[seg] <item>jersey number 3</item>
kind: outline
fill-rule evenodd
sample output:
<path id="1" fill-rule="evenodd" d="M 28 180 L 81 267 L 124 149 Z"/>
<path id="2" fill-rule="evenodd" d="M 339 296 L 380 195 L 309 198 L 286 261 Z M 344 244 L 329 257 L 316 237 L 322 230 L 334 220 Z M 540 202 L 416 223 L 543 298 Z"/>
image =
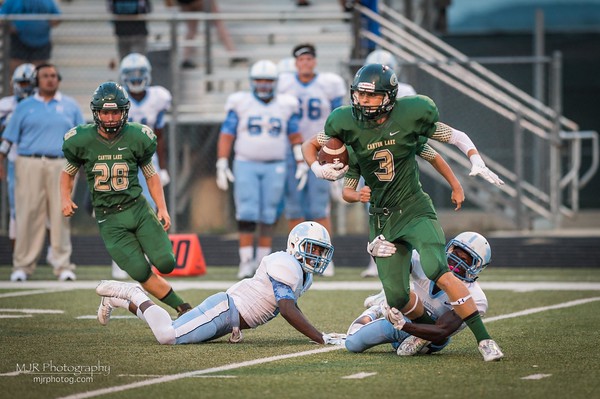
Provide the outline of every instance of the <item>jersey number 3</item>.
<path id="1" fill-rule="evenodd" d="M 112 165 L 112 167 L 105 163 L 99 163 L 95 164 L 92 170 L 95 174 L 94 187 L 95 190 L 104 192 L 111 191 L 122 191 L 127 189 L 129 185 L 128 173 L 129 171 L 129 164 L 122 162 L 117 162 Z"/>
<path id="2" fill-rule="evenodd" d="M 391 152 L 387 149 L 383 149 L 375 152 L 373 156 L 373 160 L 379 162 L 380 171 L 374 173 L 380 181 L 392 181 L 395 174 L 393 156 Z"/>

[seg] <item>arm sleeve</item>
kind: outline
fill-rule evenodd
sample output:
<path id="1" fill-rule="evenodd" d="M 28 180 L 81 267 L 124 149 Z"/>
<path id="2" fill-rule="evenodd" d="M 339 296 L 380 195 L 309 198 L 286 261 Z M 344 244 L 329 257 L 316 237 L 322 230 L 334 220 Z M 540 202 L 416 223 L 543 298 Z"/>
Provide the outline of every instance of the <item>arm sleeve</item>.
<path id="1" fill-rule="evenodd" d="M 462 152 L 467 155 L 469 150 L 476 149 L 474 144 L 467 134 L 459 130 L 453 128 L 441 122 L 436 122 L 436 130 L 434 134 L 431 138 L 438 141 L 454 145 Z"/>
<path id="2" fill-rule="evenodd" d="M 220 133 L 225 134 L 236 135 L 238 122 L 238 117 L 236 113 L 232 110 L 229 110 L 229 111 L 221 127 Z"/>
<path id="3" fill-rule="evenodd" d="M 294 293 L 290 286 L 278 281 L 271 277 L 269 277 L 272 285 L 275 297 L 276 303 L 283 299 L 289 299 L 295 302 L 296 300 Z"/>
<path id="4" fill-rule="evenodd" d="M 425 144 L 420 147 L 417 152 L 417 155 L 427 161 L 430 162 L 434 160 L 438 153 L 432 147 L 425 143 Z"/>

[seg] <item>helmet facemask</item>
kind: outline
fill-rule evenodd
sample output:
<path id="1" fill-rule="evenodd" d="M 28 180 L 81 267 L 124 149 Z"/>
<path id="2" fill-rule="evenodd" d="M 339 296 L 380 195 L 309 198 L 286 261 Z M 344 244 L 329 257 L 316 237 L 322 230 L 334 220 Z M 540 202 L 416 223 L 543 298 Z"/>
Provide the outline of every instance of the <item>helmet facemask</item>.
<path id="1" fill-rule="evenodd" d="M 130 102 L 127 93 L 122 86 L 114 82 L 106 82 L 99 86 L 94 93 L 90 105 L 95 124 L 109 135 L 117 135 L 127 121 Z M 121 114 L 119 119 L 110 123 L 103 122 L 99 115 L 101 110 L 119 110 Z"/>
<path id="2" fill-rule="evenodd" d="M 357 71 L 350 89 L 351 103 L 353 107 L 352 112 L 355 119 L 359 121 L 374 121 L 392 111 L 395 105 L 398 88 L 398 81 L 395 73 L 390 67 L 382 64 L 367 64 Z M 382 94 L 382 101 L 376 105 L 361 105 L 359 95 L 361 93 L 375 93 Z"/>
<path id="3" fill-rule="evenodd" d="M 151 84 L 151 74 L 152 68 L 148 58 L 139 53 L 132 53 L 123 58 L 120 65 L 120 80 L 122 84 L 126 86 L 129 92 L 134 93 L 141 93 Z"/>
<path id="4" fill-rule="evenodd" d="M 253 64 L 250 70 L 250 84 L 253 94 L 259 99 L 266 102 L 270 101 L 275 96 L 278 77 L 278 70 L 276 65 L 272 62 L 268 60 L 260 60 Z"/>
<path id="5" fill-rule="evenodd" d="M 140 93 L 144 91 L 150 82 L 150 76 L 148 70 L 144 68 L 138 69 L 127 69 L 122 71 L 121 76 L 121 80 L 125 85 L 130 93 Z"/>
<path id="6" fill-rule="evenodd" d="M 13 74 L 11 81 L 13 86 L 13 94 L 19 101 L 33 94 L 35 87 L 36 72 L 35 65 L 29 63 L 18 65 Z"/>
<path id="7" fill-rule="evenodd" d="M 482 272 L 489 264 L 491 259 L 491 249 L 484 237 L 477 233 L 466 232 L 460 234 L 456 237 L 448 242 L 446 249 L 448 265 L 449 269 L 460 279 L 467 282 L 473 282 L 478 278 L 478 274 Z M 463 252 L 470 261 L 463 259 L 466 256 L 461 257 L 458 250 L 462 250 Z"/>

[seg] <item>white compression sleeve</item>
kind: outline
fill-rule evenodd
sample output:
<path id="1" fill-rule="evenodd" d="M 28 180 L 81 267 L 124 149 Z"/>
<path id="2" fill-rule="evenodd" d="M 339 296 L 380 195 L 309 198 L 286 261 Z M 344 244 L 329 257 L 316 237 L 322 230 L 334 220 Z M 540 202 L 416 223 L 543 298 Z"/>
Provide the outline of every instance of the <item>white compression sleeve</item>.
<path id="1" fill-rule="evenodd" d="M 474 144 L 467 134 L 457 129 L 451 128 L 452 132 L 450 139 L 447 143 L 454 145 L 466 155 L 467 155 L 469 150 L 476 149 Z"/>

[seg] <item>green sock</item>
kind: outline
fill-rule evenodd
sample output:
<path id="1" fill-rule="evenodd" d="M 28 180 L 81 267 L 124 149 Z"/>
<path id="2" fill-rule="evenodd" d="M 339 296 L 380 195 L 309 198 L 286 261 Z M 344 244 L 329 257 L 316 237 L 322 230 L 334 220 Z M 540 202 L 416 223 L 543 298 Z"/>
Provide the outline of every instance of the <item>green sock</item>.
<path id="1" fill-rule="evenodd" d="M 435 324 L 435 322 L 431 317 L 427 311 L 425 311 L 422 316 L 419 317 L 411 321 L 414 323 L 425 324 Z"/>
<path id="2" fill-rule="evenodd" d="M 469 328 L 473 333 L 478 343 L 479 342 L 486 339 L 491 338 L 484 325 L 479 312 L 476 312 L 464 319 L 464 321 Z"/>
<path id="3" fill-rule="evenodd" d="M 171 307 L 175 310 L 177 310 L 177 307 L 184 303 L 184 300 L 177 294 L 171 289 L 165 297 L 159 299 L 162 301 L 162 302 Z"/>

